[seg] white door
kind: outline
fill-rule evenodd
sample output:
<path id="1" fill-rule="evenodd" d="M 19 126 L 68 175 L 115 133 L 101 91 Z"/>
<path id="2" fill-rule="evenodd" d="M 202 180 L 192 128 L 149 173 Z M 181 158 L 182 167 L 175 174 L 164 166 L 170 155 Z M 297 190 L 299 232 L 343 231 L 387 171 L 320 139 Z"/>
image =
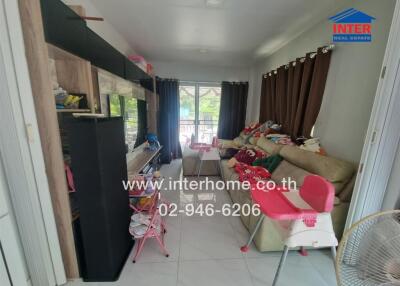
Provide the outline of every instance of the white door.
<path id="1" fill-rule="evenodd" d="M 8 206 L 9 199 L 8 198 L 8 189 L 5 176 L 3 170 L 2 160 L 0 155 L 0 285 L 11 286 L 18 285 L 27 286 L 28 275 L 26 269 L 22 249 L 19 243 L 19 239 L 14 220 Z"/>
<path id="2" fill-rule="evenodd" d="M 8 286 L 12 286 L 11 281 L 11 279 L 8 273 L 8 271 L 6 263 L 3 257 L 4 257 L 2 249 L 2 247 L 0 244 L 0 285 Z"/>

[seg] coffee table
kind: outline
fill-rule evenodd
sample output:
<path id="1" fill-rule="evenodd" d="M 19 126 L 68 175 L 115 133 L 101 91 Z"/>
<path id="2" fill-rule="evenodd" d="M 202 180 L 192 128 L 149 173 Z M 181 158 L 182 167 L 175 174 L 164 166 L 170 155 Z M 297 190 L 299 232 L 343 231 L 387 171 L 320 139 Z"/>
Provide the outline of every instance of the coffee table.
<path id="1" fill-rule="evenodd" d="M 217 167 L 221 176 L 222 172 L 221 173 L 220 159 L 221 161 L 218 148 L 212 147 L 205 150 L 199 150 L 199 158 L 198 177 L 200 176 L 203 161 L 216 161 L 217 163 Z"/>

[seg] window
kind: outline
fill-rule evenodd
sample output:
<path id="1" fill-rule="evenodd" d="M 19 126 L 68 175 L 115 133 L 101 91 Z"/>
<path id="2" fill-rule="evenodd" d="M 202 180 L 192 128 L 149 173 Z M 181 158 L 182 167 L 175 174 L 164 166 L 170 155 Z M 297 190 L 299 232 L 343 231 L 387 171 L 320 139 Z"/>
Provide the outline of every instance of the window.
<path id="1" fill-rule="evenodd" d="M 217 135 L 221 93 L 221 87 L 219 84 L 187 83 L 181 83 L 180 88 L 180 141 L 183 146 L 188 145 L 191 140 L 191 137 L 194 136 L 196 142 L 207 143 L 212 143 L 212 138 Z"/>
<path id="2" fill-rule="evenodd" d="M 110 102 L 110 116 L 122 116 L 124 119 L 125 137 L 125 141 L 129 151 L 133 151 L 134 147 L 137 136 L 138 130 L 138 118 L 137 99 L 131 96 L 122 96 L 114 94 L 109 96 Z"/>

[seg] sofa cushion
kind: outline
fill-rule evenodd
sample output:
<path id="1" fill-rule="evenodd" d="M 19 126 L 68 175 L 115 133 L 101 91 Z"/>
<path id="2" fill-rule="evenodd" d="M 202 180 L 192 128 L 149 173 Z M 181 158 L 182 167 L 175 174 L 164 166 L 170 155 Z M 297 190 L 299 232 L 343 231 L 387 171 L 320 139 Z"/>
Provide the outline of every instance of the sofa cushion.
<path id="1" fill-rule="evenodd" d="M 235 171 L 234 169 L 235 168 L 229 167 L 228 162 L 230 160 L 221 160 L 221 166 L 222 176 L 225 181 L 232 180 L 238 180 L 239 176 L 238 175 Z"/>
<path id="2" fill-rule="evenodd" d="M 355 185 L 356 177 L 357 177 L 355 173 L 349 182 L 348 182 L 342 190 L 339 195 L 339 199 L 343 202 L 350 202 L 352 197 L 353 190 Z"/>
<path id="3" fill-rule="evenodd" d="M 270 141 L 264 137 L 263 136 L 259 138 L 257 142 L 257 146 L 261 148 L 269 154 L 274 155 L 272 154 L 277 154 L 282 149 L 283 145 L 276 144 Z"/>
<path id="4" fill-rule="evenodd" d="M 288 180 L 290 176 L 290 179 L 296 182 L 296 188 L 299 189 L 302 185 L 305 177 L 311 174 L 311 173 L 294 165 L 287 161 L 283 160 L 275 170 L 272 174 L 271 179 L 277 183 L 278 185 L 282 185 L 283 180 Z M 287 187 L 291 188 L 293 186 L 287 185 Z"/>
<path id="5" fill-rule="evenodd" d="M 248 141 L 249 141 L 250 144 L 255 145 L 256 145 L 259 138 L 260 137 L 251 136 Z"/>
<path id="6" fill-rule="evenodd" d="M 285 146 L 280 150 L 280 154 L 285 160 L 298 167 L 301 168 L 310 173 L 322 176 L 332 183 L 335 187 L 336 194 L 339 194 L 347 183 L 352 177 L 354 173 L 355 169 L 351 163 L 334 158 L 317 154 L 309 151 L 303 150 L 297 147 L 293 146 Z"/>
<path id="7" fill-rule="evenodd" d="M 246 140 L 240 136 L 235 138 L 234 139 L 233 141 L 236 146 L 240 147 L 244 145 L 245 143 L 246 145 Z"/>
<path id="8" fill-rule="evenodd" d="M 233 141 L 235 140 L 231 140 L 219 139 L 219 144 L 221 149 L 233 148 L 237 148 L 238 147 L 237 144 Z"/>

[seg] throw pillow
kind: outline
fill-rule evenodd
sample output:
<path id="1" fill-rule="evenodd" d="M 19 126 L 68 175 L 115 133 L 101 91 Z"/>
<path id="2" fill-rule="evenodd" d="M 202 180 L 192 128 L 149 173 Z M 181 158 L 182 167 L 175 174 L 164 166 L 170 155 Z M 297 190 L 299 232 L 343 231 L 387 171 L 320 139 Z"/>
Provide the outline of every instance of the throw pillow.
<path id="1" fill-rule="evenodd" d="M 274 155 L 273 155 L 266 158 L 259 158 L 254 161 L 252 165 L 255 166 L 261 166 L 265 168 L 271 173 L 277 168 L 283 159 L 283 157 L 278 154 Z"/>
<path id="2" fill-rule="evenodd" d="M 237 160 L 237 161 L 250 165 L 258 158 L 263 157 L 264 154 L 261 152 L 257 150 L 250 148 L 248 149 L 243 149 L 238 152 L 235 156 L 235 157 Z"/>

